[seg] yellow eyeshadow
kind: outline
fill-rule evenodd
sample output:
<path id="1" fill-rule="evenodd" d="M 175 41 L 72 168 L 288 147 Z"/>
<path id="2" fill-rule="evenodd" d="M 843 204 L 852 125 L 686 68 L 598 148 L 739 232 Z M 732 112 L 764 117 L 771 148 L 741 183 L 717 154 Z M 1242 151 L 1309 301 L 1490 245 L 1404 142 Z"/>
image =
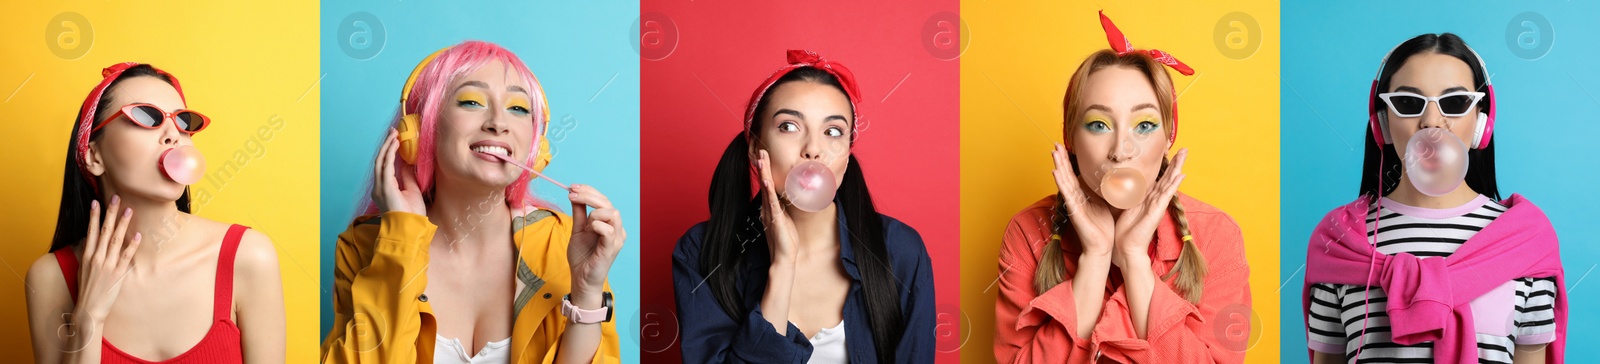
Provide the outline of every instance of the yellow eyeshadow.
<path id="1" fill-rule="evenodd" d="M 523 98 L 514 98 L 509 101 L 509 107 L 521 107 L 525 109 L 531 110 L 530 104 L 528 100 Z"/>
<path id="2" fill-rule="evenodd" d="M 1101 122 L 1109 125 L 1111 122 L 1109 117 L 1102 115 L 1092 113 L 1087 115 L 1084 119 L 1084 124 L 1088 124 L 1096 122 Z"/>
<path id="3" fill-rule="evenodd" d="M 457 100 L 458 102 L 471 101 L 475 101 L 483 105 L 487 105 L 486 99 L 488 98 L 483 94 L 478 92 L 470 91 L 465 91 L 458 94 Z"/>

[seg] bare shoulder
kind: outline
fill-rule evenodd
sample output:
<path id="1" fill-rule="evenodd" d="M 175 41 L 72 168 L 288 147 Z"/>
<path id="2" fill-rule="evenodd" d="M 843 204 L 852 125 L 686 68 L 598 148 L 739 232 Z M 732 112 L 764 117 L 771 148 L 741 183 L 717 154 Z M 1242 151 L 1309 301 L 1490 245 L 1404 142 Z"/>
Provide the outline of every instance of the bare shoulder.
<path id="1" fill-rule="evenodd" d="M 64 284 L 64 276 L 54 253 L 46 253 L 36 259 L 31 265 L 27 274 L 27 280 L 30 285 L 34 285 L 40 283 L 57 282 L 58 281 Z"/>
<path id="2" fill-rule="evenodd" d="M 279 267 L 275 244 L 267 234 L 253 228 L 246 229 L 241 237 L 234 259 L 235 272 L 242 275 L 246 278 L 260 274 L 269 274 L 276 275 Z M 190 215 L 195 218 L 192 222 L 197 223 L 206 236 L 215 236 L 219 241 L 226 233 L 233 223 L 217 221 L 198 216 Z"/>
<path id="3" fill-rule="evenodd" d="M 246 274 L 278 274 L 279 264 L 275 245 L 269 236 L 255 229 L 250 229 L 245 231 L 241 238 L 235 260 L 236 270 Z"/>
<path id="4" fill-rule="evenodd" d="M 26 293 L 31 301 L 38 298 L 51 299 L 70 300 L 64 276 L 61 267 L 53 253 L 46 253 L 39 257 L 33 262 L 28 270 L 26 278 Z"/>

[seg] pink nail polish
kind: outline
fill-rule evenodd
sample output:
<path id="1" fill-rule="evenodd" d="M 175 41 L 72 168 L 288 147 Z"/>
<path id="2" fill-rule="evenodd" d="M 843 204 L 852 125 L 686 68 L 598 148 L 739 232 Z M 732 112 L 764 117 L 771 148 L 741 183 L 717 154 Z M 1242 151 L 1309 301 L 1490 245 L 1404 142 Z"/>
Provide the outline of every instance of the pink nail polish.
<path id="1" fill-rule="evenodd" d="M 114 195 L 112 200 L 112 204 L 117 204 L 120 200 L 120 196 L 118 195 Z"/>
<path id="2" fill-rule="evenodd" d="M 124 215 L 131 215 L 131 207 L 125 209 Z"/>
<path id="3" fill-rule="evenodd" d="M 137 231 L 134 237 L 134 241 L 138 241 L 141 240 L 142 236 L 142 233 L 139 233 Z"/>

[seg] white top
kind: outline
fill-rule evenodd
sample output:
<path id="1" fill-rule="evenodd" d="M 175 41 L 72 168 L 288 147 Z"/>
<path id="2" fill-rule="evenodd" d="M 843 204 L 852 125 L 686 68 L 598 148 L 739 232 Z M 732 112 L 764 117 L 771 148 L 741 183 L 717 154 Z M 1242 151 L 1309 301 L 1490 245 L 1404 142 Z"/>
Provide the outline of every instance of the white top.
<path id="1" fill-rule="evenodd" d="M 448 339 L 442 336 L 436 335 L 436 345 L 434 353 L 434 364 L 501 364 L 510 363 L 510 337 L 500 340 L 487 343 L 476 355 L 468 356 L 466 352 L 466 347 L 457 339 Z"/>
<path id="2" fill-rule="evenodd" d="M 813 336 L 809 340 L 813 347 L 813 352 L 806 364 L 833 363 L 848 363 L 848 357 L 846 349 L 846 338 L 843 319 L 839 324 L 831 328 L 825 328 L 820 330 Z"/>

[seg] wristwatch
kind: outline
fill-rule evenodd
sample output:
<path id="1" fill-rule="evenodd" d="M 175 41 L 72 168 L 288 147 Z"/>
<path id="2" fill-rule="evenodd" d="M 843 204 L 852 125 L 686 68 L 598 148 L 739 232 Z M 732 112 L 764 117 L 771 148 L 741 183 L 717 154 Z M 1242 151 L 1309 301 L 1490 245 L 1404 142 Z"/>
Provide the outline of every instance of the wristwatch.
<path id="1" fill-rule="evenodd" d="M 613 295 L 609 292 L 603 292 L 602 297 L 602 307 L 594 310 L 584 310 L 571 303 L 569 294 L 563 297 L 561 313 L 568 318 L 568 323 L 585 324 L 592 324 L 612 321 L 613 315 Z"/>

